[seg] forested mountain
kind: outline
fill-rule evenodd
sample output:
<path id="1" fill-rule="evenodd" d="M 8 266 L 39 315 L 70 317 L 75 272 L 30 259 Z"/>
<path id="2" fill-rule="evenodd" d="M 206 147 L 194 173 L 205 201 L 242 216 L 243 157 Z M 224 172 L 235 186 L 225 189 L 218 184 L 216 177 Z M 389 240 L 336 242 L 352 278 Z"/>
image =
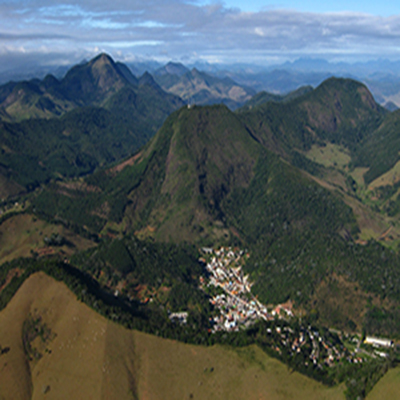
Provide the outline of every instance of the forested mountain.
<path id="1" fill-rule="evenodd" d="M 102 54 L 89 62 L 72 68 L 61 81 L 49 75 L 42 81 L 33 80 L 29 82 L 11 83 L 0 87 L 0 98 L 3 121 L 0 126 L 0 161 L 3 177 L 29 190 L 52 178 L 77 176 L 91 172 L 97 167 L 122 159 L 144 145 L 154 134 L 171 112 L 183 105 L 182 100 L 175 96 L 164 92 L 147 73 L 138 79 L 122 64 L 114 62 L 109 56 Z M 8 194 L 5 189 L 3 196 Z"/>

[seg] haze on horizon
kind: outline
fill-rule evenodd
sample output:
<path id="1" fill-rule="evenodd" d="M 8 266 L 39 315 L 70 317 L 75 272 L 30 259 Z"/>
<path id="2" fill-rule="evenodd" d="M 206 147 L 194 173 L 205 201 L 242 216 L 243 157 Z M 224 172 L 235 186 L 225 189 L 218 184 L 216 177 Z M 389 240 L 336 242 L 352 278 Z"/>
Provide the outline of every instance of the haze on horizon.
<path id="1" fill-rule="evenodd" d="M 122 62 L 151 59 L 163 62 L 171 60 L 187 63 L 199 61 L 230 64 L 237 63 L 271 65 L 303 57 L 323 58 L 332 61 L 343 61 L 352 62 L 383 58 L 394 60 L 400 59 L 400 14 L 393 3 L 380 3 L 369 1 L 342 0 L 328 4 L 311 0 L 300 2 L 292 0 L 265 1 L 255 0 L 228 0 L 222 3 L 206 0 L 160 0 L 140 1 L 116 0 L 112 2 L 87 0 L 79 2 L 67 0 L 3 0 L 0 5 L 0 72 L 31 65 L 69 65 L 91 57 L 101 52 L 106 52 Z"/>

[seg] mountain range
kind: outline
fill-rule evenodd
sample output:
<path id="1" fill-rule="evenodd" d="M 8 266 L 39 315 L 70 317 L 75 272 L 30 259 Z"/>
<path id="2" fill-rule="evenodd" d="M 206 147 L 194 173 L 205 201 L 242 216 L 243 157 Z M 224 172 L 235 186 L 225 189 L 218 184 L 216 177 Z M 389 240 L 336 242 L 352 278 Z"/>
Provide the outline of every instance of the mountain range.
<path id="1" fill-rule="evenodd" d="M 338 329 L 345 338 L 363 330 L 369 334 L 397 337 L 400 327 L 400 279 L 398 247 L 400 240 L 400 141 L 398 137 L 399 111 L 390 112 L 377 103 L 367 86 L 352 79 L 328 78 L 315 88 L 305 86 L 285 96 L 262 92 L 245 101 L 252 91 L 225 106 L 229 92 L 239 90 L 234 81 L 217 79 L 178 64 L 168 64 L 154 73 L 135 77 L 129 69 L 104 54 L 69 70 L 62 80 L 48 75 L 45 79 L 0 86 L 2 117 L 0 128 L 0 178 L 3 200 L 0 230 L 0 246 L 10 246 L 6 231 L 13 230 L 15 236 L 36 238 L 29 251 L 32 257 L 4 264 L 0 270 L 0 306 L 5 307 L 26 279 L 40 271 L 65 282 L 78 298 L 106 317 L 128 327 L 194 343 L 232 343 L 238 346 L 266 341 L 264 327 L 256 326 L 232 336 L 210 334 L 211 293 L 199 289 L 203 263 L 197 261 L 199 248 L 233 247 L 247 250 L 249 256 L 242 268 L 254 283 L 251 290 L 260 302 L 270 305 L 292 302 L 295 312 L 308 323 Z M 366 395 L 388 364 L 376 360 L 349 373 L 348 392 Z M 168 319 L 168 310 L 187 306 L 190 324 L 183 328 Z M 36 368 L 34 348 L 25 346 L 20 354 L 31 357 L 28 368 Z M 35 322 L 23 313 L 17 331 Z M 338 375 L 335 382 L 343 382 L 347 374 Z M 68 241 L 59 232 L 68 232 Z M 44 240 L 43 231 L 52 233 Z M 187 101 L 193 95 L 199 102 Z"/>

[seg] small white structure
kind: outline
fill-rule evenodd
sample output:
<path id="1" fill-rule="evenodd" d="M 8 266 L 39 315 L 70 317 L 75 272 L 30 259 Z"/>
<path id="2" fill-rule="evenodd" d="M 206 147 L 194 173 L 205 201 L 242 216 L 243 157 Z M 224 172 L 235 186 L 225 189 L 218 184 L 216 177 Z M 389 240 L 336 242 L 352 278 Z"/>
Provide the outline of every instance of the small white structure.
<path id="1" fill-rule="evenodd" d="M 372 337 L 367 336 L 364 341 L 365 344 L 371 345 L 375 347 L 393 347 L 393 341 L 389 339 L 382 338 L 378 338 Z"/>
<path id="2" fill-rule="evenodd" d="M 179 322 L 181 324 L 187 324 L 188 312 L 175 312 L 177 313 L 172 313 L 169 315 L 169 319 L 174 322 L 175 321 Z"/>

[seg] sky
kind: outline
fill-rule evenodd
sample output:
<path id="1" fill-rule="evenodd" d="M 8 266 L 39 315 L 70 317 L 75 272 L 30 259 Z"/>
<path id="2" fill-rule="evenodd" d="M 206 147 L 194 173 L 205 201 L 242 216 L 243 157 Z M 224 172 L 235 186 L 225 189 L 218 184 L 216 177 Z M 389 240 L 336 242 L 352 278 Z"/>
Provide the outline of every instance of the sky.
<path id="1" fill-rule="evenodd" d="M 323 58 L 332 61 L 344 61 L 353 62 L 379 58 L 400 59 L 400 6 L 396 7 L 393 2 L 342 0 L 327 2 L 308 0 L 297 1 L 291 0 L 262 1 L 258 0 L 228 0 L 224 1 L 196 0 L 82 0 L 78 2 L 69 0 L 0 0 L 0 71 L 9 69 L 25 67 L 36 63 L 59 65 L 72 64 L 104 52 L 123 62 L 152 59 L 164 62 L 171 60 L 188 64 L 198 61 L 213 63 L 239 63 L 269 65 L 294 60 L 300 57 Z"/>

